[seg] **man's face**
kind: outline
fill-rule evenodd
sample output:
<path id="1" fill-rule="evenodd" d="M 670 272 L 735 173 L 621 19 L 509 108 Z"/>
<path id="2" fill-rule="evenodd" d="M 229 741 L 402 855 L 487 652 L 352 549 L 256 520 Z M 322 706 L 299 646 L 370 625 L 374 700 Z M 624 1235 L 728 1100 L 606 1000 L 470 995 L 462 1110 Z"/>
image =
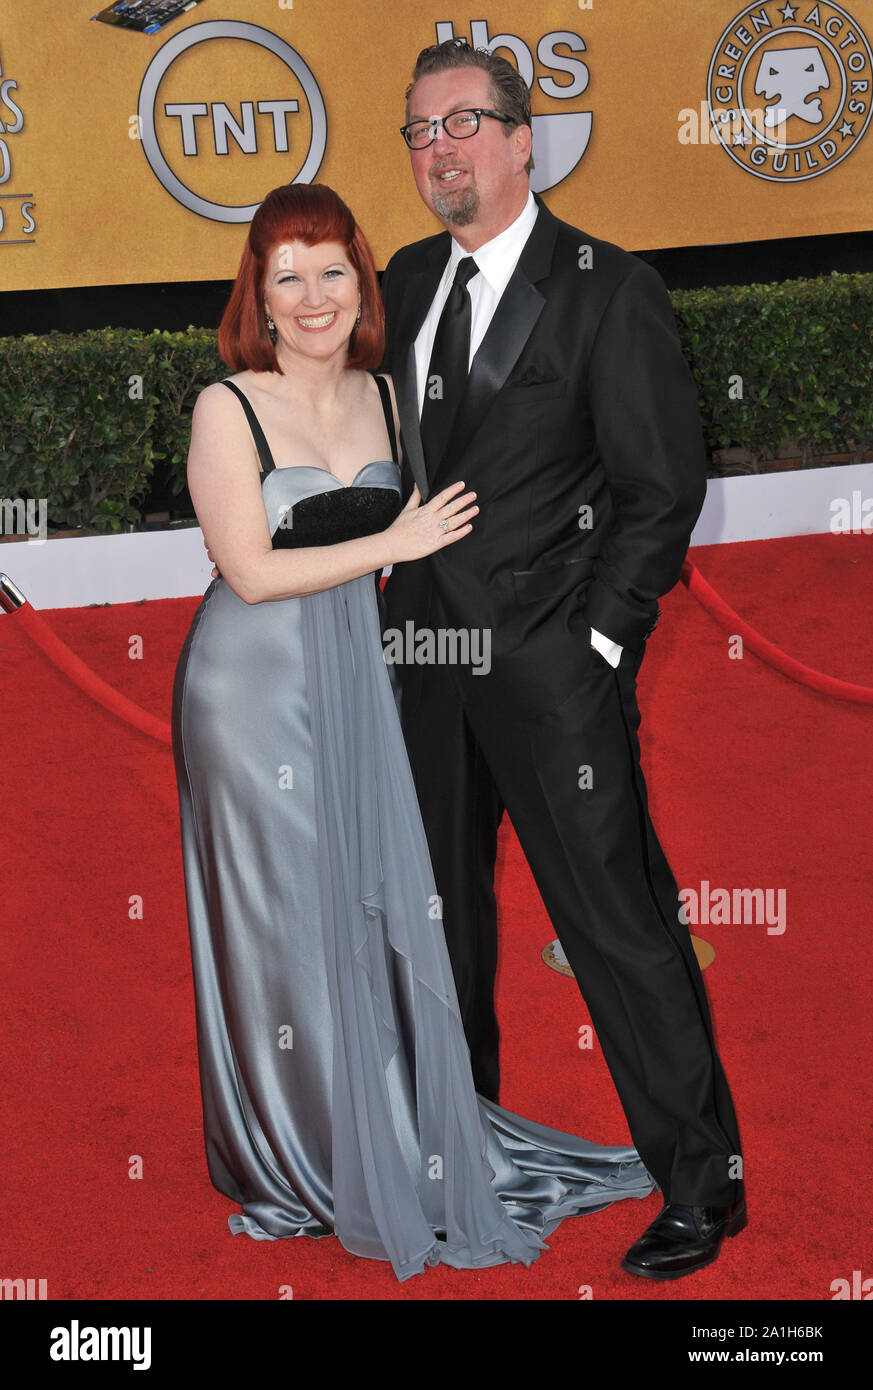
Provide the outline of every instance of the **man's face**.
<path id="1" fill-rule="evenodd" d="M 530 129 L 526 126 L 514 127 L 507 138 L 504 123 L 482 116 L 477 134 L 467 139 L 451 139 L 441 127 L 435 141 L 423 150 L 410 150 L 412 168 L 418 191 L 427 206 L 445 226 L 459 227 L 478 222 L 490 227 L 514 216 L 521 191 L 526 197 L 527 179 L 523 169 L 530 152 Z M 457 110 L 478 108 L 499 109 L 487 72 L 476 68 L 460 68 L 431 74 L 419 79 L 409 97 L 407 121 L 447 115 Z"/>

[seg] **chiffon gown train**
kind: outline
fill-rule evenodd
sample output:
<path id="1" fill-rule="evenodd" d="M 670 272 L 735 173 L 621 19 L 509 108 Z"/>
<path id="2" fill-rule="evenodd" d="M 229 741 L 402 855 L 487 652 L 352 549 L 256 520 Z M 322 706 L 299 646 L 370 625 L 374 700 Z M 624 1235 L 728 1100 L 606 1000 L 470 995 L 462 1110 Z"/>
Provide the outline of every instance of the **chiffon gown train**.
<path id="1" fill-rule="evenodd" d="M 195 615 L 179 659 L 173 690 L 173 739 L 195 998 L 199 1066 L 208 1172 L 215 1187 L 243 1208 L 228 1218 L 231 1231 L 259 1240 L 333 1234 L 355 1255 L 389 1261 L 401 1281 L 439 1262 L 465 1269 L 537 1258 L 546 1238 L 564 1218 L 652 1192 L 655 1185 L 633 1147 L 604 1147 L 526 1120 L 476 1095 L 440 915 L 440 906 L 382 640 L 376 581 L 371 574 L 312 595 L 247 605 L 220 576 L 211 583 Z M 274 548 L 334 543 L 385 529 L 400 509 L 399 467 L 387 386 L 377 377 L 394 458 L 367 463 L 349 487 L 317 466 L 276 467 L 251 403 L 232 382 L 251 427 L 262 465 L 262 494 Z"/>

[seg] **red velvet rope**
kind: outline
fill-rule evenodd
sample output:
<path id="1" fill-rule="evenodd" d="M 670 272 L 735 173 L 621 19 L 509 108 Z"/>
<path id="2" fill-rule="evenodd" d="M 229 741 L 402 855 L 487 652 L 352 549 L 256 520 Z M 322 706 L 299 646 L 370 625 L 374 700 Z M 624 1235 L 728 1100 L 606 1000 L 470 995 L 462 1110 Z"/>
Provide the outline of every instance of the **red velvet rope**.
<path id="1" fill-rule="evenodd" d="M 30 603 L 26 603 L 8 616 L 19 624 L 38 648 L 77 686 L 98 703 L 123 720 L 165 744 L 171 744 L 171 725 L 148 713 L 101 678 L 88 666 L 59 638 L 55 635 Z"/>
<path id="2" fill-rule="evenodd" d="M 711 587 L 692 562 L 686 559 L 683 565 L 681 578 L 688 590 L 719 625 L 732 635 L 741 635 L 744 645 L 767 664 L 789 678 L 820 692 L 837 698 L 864 704 L 873 704 L 873 688 L 849 683 L 821 673 L 788 655 L 766 639 L 740 617 Z"/>
<path id="3" fill-rule="evenodd" d="M 853 684 L 825 675 L 789 656 L 763 637 L 737 614 L 711 587 L 692 562 L 686 559 L 680 576 L 689 591 L 717 623 L 731 635 L 739 635 L 748 649 L 780 673 L 823 694 L 858 703 L 873 705 L 873 688 Z M 86 694 L 122 720 L 166 745 L 172 745 L 171 725 L 148 713 L 101 678 L 60 639 L 56 636 L 28 601 L 7 616 L 20 626 L 49 660 Z"/>

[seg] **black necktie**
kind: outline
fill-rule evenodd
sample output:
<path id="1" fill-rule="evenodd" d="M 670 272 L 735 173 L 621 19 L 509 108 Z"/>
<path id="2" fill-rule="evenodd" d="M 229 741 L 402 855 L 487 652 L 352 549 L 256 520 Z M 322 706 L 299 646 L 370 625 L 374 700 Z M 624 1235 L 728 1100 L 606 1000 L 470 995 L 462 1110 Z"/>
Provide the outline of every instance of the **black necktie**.
<path id="1" fill-rule="evenodd" d="M 426 379 L 420 431 L 429 476 L 433 476 L 441 461 L 461 399 L 466 389 L 470 343 L 471 303 L 466 287 L 469 279 L 479 271 L 472 256 L 467 256 L 458 263 L 453 283 L 439 319 Z"/>

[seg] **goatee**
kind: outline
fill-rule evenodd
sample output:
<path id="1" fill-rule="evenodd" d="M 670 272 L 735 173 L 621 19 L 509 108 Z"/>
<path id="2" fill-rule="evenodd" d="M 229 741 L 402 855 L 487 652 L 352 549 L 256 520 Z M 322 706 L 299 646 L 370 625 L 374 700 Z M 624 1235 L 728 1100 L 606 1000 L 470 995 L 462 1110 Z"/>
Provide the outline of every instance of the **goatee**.
<path id="1" fill-rule="evenodd" d="M 479 208 L 479 195 L 475 187 L 470 187 L 465 190 L 459 190 L 457 194 L 447 192 L 435 191 L 433 197 L 434 209 L 442 221 L 455 226 L 466 226 L 477 219 Z"/>

